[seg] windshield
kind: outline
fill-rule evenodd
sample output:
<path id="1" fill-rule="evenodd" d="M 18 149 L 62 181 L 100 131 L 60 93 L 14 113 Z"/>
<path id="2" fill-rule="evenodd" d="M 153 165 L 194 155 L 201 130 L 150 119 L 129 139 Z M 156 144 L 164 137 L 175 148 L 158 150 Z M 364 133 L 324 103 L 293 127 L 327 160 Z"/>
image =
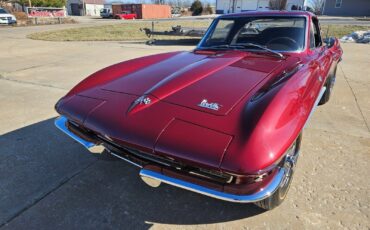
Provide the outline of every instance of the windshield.
<path id="1" fill-rule="evenodd" d="M 199 48 L 235 47 L 246 47 L 245 45 L 255 44 L 275 51 L 299 51 L 304 48 L 305 40 L 305 27 L 306 21 L 304 17 L 241 17 L 237 18 L 225 18 L 217 19 L 199 46 Z M 256 46 L 253 48 L 251 45 L 251 49 L 256 49 Z"/>
<path id="2" fill-rule="evenodd" d="M 0 14 L 8 14 L 8 12 L 4 9 L 0 8 Z"/>

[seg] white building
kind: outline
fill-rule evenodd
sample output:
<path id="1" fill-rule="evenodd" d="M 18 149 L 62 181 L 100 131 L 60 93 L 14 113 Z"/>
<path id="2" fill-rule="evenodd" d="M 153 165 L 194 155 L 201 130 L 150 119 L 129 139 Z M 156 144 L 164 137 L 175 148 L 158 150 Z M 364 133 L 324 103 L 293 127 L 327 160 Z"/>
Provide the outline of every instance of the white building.
<path id="1" fill-rule="evenodd" d="M 216 0 L 216 13 L 219 14 L 232 13 L 236 13 L 246 11 L 265 10 L 269 10 L 269 4 L 270 0 Z M 305 0 L 287 0 L 287 5 L 286 9 L 289 10 L 291 9 L 293 5 L 299 6 L 303 8 Z"/>
<path id="2" fill-rule="evenodd" d="M 68 15 L 83 16 L 100 16 L 100 10 L 104 8 L 104 6 L 105 0 L 67 0 L 67 5 Z"/>

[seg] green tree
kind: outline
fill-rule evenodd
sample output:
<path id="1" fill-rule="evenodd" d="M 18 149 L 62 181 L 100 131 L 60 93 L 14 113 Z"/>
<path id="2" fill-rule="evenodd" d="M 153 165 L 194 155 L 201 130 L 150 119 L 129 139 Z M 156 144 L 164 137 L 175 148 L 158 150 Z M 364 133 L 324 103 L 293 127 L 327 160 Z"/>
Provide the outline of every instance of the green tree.
<path id="1" fill-rule="evenodd" d="M 66 0 L 31 0 L 31 3 L 33 7 L 62 7 L 66 5 Z M 28 5 L 29 1 L 27 0 L 18 0 L 17 2 L 22 5 Z"/>
<path id="2" fill-rule="evenodd" d="M 202 4 L 200 0 L 195 0 L 192 4 L 190 8 L 190 12 L 191 11 L 193 16 L 201 15 L 202 11 L 203 13 L 203 8 Z"/>

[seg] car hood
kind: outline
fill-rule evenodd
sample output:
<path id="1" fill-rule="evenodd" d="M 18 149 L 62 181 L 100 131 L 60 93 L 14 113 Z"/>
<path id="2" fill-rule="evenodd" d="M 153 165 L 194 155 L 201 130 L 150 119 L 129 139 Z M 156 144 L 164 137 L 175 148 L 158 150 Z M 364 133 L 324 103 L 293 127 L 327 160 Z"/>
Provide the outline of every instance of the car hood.
<path id="1" fill-rule="evenodd" d="M 215 52 L 206 54 L 194 52 L 182 52 L 166 60 L 151 65 L 147 67 L 121 77 L 100 87 L 101 90 L 104 90 L 146 97 L 150 98 L 152 103 L 142 108 L 147 108 L 153 105 L 157 101 L 165 102 L 217 115 L 227 115 L 237 103 L 260 82 L 268 76 L 271 72 L 282 64 L 283 60 L 274 57 L 258 56 L 250 53 L 237 51 L 229 51 L 227 52 Z"/>
<path id="2" fill-rule="evenodd" d="M 146 152 L 150 152 L 184 162 L 188 161 L 203 166 L 218 168 L 228 147 L 234 138 L 238 138 L 242 124 L 242 114 L 247 100 L 272 78 L 297 62 L 298 58 L 290 57 L 280 59 L 273 56 L 263 55 L 237 51 L 225 51 L 221 52 L 183 52 L 168 54 L 164 56 L 154 56 L 117 65 L 98 72 L 94 77 L 85 79 L 81 84 L 74 89 L 56 105 L 57 111 L 76 122 L 121 146 L 129 146 Z M 206 108 L 198 105 L 205 100 L 210 104 L 217 103 L 218 109 Z"/>

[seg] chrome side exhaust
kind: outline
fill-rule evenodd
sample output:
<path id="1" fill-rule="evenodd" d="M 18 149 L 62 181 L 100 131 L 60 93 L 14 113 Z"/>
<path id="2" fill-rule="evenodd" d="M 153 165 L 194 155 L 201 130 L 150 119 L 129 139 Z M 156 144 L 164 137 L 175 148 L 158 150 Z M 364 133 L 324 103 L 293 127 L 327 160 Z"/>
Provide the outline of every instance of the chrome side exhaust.
<path id="1" fill-rule="evenodd" d="M 151 187 L 154 187 L 155 188 L 160 186 L 161 185 L 161 181 L 153 178 L 151 177 L 149 177 L 140 173 L 140 176 L 143 181 L 148 185 Z"/>

